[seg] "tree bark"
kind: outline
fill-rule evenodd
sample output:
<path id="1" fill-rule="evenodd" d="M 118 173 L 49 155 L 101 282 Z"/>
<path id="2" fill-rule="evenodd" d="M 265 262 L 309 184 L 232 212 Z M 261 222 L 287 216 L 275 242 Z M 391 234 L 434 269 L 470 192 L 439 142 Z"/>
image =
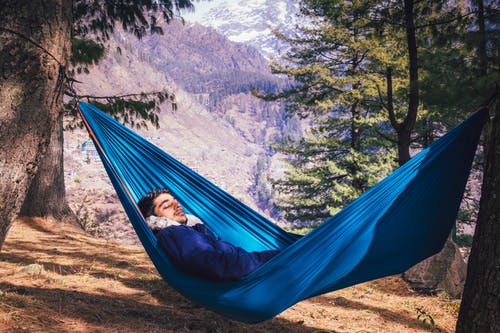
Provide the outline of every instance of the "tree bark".
<path id="1" fill-rule="evenodd" d="M 477 51 L 478 52 L 479 64 L 480 75 L 484 77 L 488 74 L 487 46 L 486 27 L 485 19 L 484 14 L 484 4 L 483 0 L 478 0 L 477 3 L 478 8 L 477 9 L 478 12 L 477 17 L 477 22 L 479 33 L 479 43 Z"/>
<path id="2" fill-rule="evenodd" d="M 479 213 L 469 261 L 467 276 L 456 331 L 460 333 L 489 333 L 500 332 L 500 210 L 500 165 L 500 94 L 497 90 L 496 110 L 491 133 L 488 143 Z"/>
<path id="3" fill-rule="evenodd" d="M 411 286 L 419 290 L 438 291 L 443 289 L 453 296 L 460 296 L 465 278 L 465 272 L 463 258 L 457 255 L 452 255 L 451 259 L 445 257 L 458 252 L 456 244 L 449 238 L 442 252 L 416 265 L 403 274 L 403 278 L 410 283 Z M 396 129 L 398 136 L 398 159 L 399 165 L 402 165 L 410 159 L 410 154 L 411 134 L 415 125 L 418 111 L 419 99 L 418 51 L 417 48 L 413 0 L 404 0 L 404 7 L 406 26 L 406 31 L 409 59 L 409 96 L 408 113 L 404 120 Z"/>
<path id="4" fill-rule="evenodd" d="M 398 136 L 398 159 L 399 165 L 402 165 L 410 159 L 410 150 L 411 136 L 416 120 L 418 110 L 419 98 L 418 67 L 418 56 L 414 18 L 413 0 L 405 0 L 404 3 L 407 42 L 409 58 L 409 97 L 408 112 L 406 117 L 397 130 Z"/>
<path id="5" fill-rule="evenodd" d="M 67 202 L 65 192 L 63 146 L 64 148 L 63 123 L 63 112 L 60 112 L 56 123 L 56 128 L 52 131 L 48 148 L 44 157 L 39 166 L 38 171 L 31 184 L 21 209 L 20 215 L 25 216 L 53 217 L 58 220 L 63 220 L 75 223 L 77 220 L 75 213 L 71 210 Z"/>
<path id="6" fill-rule="evenodd" d="M 359 151 L 361 147 L 361 129 L 360 131 L 361 115 L 360 106 L 358 100 L 351 105 L 351 148 L 357 151 Z"/>
<path id="7" fill-rule="evenodd" d="M 13 219 L 17 216 L 33 178 L 38 170 L 56 123 L 58 113 L 61 109 L 62 97 L 62 79 L 60 75 L 64 70 L 69 55 L 72 12 L 72 1 L 67 0 L 29 1 L 5 0 L 0 3 L 0 46 L 0 111 L 0 163 L 0 250 Z"/>

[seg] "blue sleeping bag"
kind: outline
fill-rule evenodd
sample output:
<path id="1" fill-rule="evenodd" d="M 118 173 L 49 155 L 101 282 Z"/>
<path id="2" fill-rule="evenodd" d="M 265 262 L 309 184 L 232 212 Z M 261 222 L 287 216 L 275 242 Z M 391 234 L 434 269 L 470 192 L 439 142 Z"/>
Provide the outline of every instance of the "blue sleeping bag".
<path id="1" fill-rule="evenodd" d="M 160 247 L 167 255 L 177 269 L 186 273 L 214 281 L 232 281 L 240 279 L 252 272 L 279 252 L 279 250 L 273 250 L 258 252 L 248 252 L 227 242 L 217 239 L 203 224 L 198 224 L 192 227 L 183 225 L 181 226 L 170 226 L 159 231 L 156 235 Z"/>

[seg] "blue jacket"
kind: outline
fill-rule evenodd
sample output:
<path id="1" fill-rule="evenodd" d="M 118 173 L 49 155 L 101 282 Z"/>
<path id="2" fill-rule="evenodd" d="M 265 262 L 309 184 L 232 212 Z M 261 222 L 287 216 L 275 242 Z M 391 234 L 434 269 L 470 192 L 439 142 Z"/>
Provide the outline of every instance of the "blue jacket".
<path id="1" fill-rule="evenodd" d="M 179 226 L 172 226 L 162 229 L 156 234 L 160 246 L 165 252 L 176 268 L 183 272 L 203 278 L 215 281 L 227 281 L 240 279 L 252 272 L 279 252 L 278 250 L 274 250 L 259 252 L 248 252 L 227 242 L 217 239 L 203 224 L 198 224 L 192 227 L 183 225 Z"/>

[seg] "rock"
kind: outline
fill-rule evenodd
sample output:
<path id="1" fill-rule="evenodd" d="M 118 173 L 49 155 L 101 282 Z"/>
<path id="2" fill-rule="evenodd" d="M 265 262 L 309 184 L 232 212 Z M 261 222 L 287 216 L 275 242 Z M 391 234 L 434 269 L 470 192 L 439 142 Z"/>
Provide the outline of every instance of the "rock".
<path id="1" fill-rule="evenodd" d="M 19 269 L 18 273 L 32 275 L 39 275 L 44 272 L 43 266 L 42 266 L 38 264 L 30 264 Z"/>
<path id="2" fill-rule="evenodd" d="M 460 298 L 462 294 L 467 272 L 466 264 L 461 254 L 457 245 L 450 239 L 448 239 L 442 251 L 439 253 L 419 263 L 411 268 L 403 274 L 403 279 L 409 283 L 411 287 L 417 291 L 427 293 L 437 293 L 443 291 L 447 292 L 451 297 Z"/>

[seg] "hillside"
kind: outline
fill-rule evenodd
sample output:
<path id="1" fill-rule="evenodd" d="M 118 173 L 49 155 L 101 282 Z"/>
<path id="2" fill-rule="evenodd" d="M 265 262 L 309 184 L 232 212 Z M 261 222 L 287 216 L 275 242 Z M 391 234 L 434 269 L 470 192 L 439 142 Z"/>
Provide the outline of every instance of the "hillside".
<path id="1" fill-rule="evenodd" d="M 266 62 L 254 48 L 231 42 L 213 30 L 197 25 L 184 25 L 174 22 L 165 27 L 165 36 L 151 36 L 138 40 L 118 30 L 110 41 L 105 59 L 90 69 L 90 75 L 79 75 L 76 87 L 81 94 L 103 96 L 152 91 L 164 88 L 176 95 L 177 111 L 173 112 L 169 104 L 165 103 L 161 106 L 160 129 L 139 130 L 139 133 L 240 200 L 254 208 L 269 214 L 269 199 L 256 194 L 258 181 L 266 180 L 265 174 L 271 169 L 278 174 L 281 168 L 279 159 L 268 157 L 268 145 L 295 126 L 287 126 L 279 104 L 265 103 L 254 97 L 248 92 L 248 88 L 258 81 L 273 84 Z M 84 222 L 90 225 L 99 225 L 101 235 L 130 243 L 137 243 L 133 230 L 125 217 L 116 196 L 98 159 L 89 158 L 82 148 L 83 142 L 90 140 L 85 131 L 65 132 L 65 168 L 67 193 L 70 204 Z M 267 159 L 266 169 L 257 168 L 258 160 Z M 269 187 L 265 184 L 259 187 Z"/>
<path id="2" fill-rule="evenodd" d="M 173 80 L 188 92 L 193 93 L 212 92 L 218 90 L 227 82 L 245 84 L 249 87 L 259 82 L 267 81 L 270 85 L 277 84 L 277 79 L 271 75 L 268 63 L 254 47 L 232 42 L 214 30 L 197 24 L 183 24 L 178 21 L 173 21 L 163 27 L 165 35 L 147 35 L 141 41 L 137 41 L 122 33 L 114 36 L 119 43 L 129 50 L 137 49 L 139 57 L 142 61 L 153 64 L 157 68 L 165 73 Z M 138 43 L 141 47 L 137 48 Z"/>
<path id="3" fill-rule="evenodd" d="M 0 331 L 8 333 L 21 332 L 141 332 L 292 332 L 302 333 L 315 331 L 344 333 L 363 332 L 377 333 L 423 332 L 453 332 L 457 316 L 458 302 L 448 299 L 445 295 L 427 296 L 417 295 L 398 277 L 389 277 L 362 284 L 300 302 L 273 319 L 254 325 L 242 324 L 225 318 L 193 304 L 167 285 L 159 276 L 142 247 L 121 244 L 88 236 L 74 227 L 60 222 L 37 219 L 17 219 L 13 225 L 0 254 Z M 432 318 L 435 326 L 428 324 Z"/>

